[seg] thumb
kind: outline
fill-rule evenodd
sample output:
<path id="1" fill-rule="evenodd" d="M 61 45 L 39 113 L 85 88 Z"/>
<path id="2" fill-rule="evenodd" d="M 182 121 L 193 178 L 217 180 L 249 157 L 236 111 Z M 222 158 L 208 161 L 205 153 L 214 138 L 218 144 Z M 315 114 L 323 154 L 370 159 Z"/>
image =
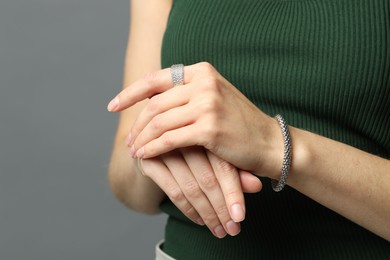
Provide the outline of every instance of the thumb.
<path id="1" fill-rule="evenodd" d="M 247 171 L 241 170 L 239 170 L 239 174 L 242 188 L 243 192 L 250 193 L 256 193 L 262 190 L 262 183 L 258 177 Z"/>

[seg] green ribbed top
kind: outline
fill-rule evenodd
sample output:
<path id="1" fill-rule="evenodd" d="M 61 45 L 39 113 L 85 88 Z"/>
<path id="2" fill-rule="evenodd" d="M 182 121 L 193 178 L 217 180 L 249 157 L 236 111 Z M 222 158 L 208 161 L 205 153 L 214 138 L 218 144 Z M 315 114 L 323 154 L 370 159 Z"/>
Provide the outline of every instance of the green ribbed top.
<path id="1" fill-rule="evenodd" d="M 202 61 L 210 62 L 231 82 L 262 110 L 270 115 L 281 113 L 289 124 L 340 141 L 385 158 L 390 158 L 390 0 L 385 0 L 175 0 L 170 15 L 162 47 L 162 67 L 168 67 L 176 63 L 192 64 Z M 169 200 L 162 203 L 161 208 L 169 214 L 165 238 L 164 251 L 178 259 L 390 259 L 390 243 L 324 207 L 289 187 L 279 193 L 272 192 L 268 180 L 264 180 L 264 189 L 259 194 L 246 194 L 247 216 L 242 225 L 242 232 L 236 237 L 214 238 L 207 228 L 197 226 L 184 217 Z"/>

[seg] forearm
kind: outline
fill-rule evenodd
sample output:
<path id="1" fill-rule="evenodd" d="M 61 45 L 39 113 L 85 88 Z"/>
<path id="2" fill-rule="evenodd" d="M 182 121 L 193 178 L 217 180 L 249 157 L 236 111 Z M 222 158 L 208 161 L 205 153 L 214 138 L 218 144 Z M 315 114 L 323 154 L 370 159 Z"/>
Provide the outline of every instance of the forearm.
<path id="1" fill-rule="evenodd" d="M 370 154 L 339 142 L 334 141 L 296 128 L 290 127 L 293 149 L 293 158 L 291 171 L 288 180 L 289 185 L 311 198 L 389 241 L 390 239 L 390 161 Z"/>
<path id="2" fill-rule="evenodd" d="M 133 82 L 142 77 L 148 72 L 160 69 L 160 60 L 162 40 L 172 2 L 171 1 L 149 0 L 131 0 L 131 17 L 129 38 L 125 60 L 123 89 L 127 87 Z M 159 212 L 159 205 L 165 195 L 157 185 L 148 178 L 139 173 L 136 161 L 129 156 L 128 148 L 124 142 L 133 124 L 135 119 L 147 102 L 142 100 L 135 105 L 121 112 L 110 163 L 109 172 L 110 185 L 115 195 L 127 206 L 135 210 L 146 213 L 154 213 Z"/>
<path id="3" fill-rule="evenodd" d="M 160 212 L 159 207 L 160 202 L 165 198 L 165 194 L 161 190 L 151 179 L 142 175 L 137 166 L 137 161 L 131 158 L 128 154 L 127 147 L 125 144 L 125 137 L 118 133 L 113 150 L 109 170 L 109 180 L 112 191 L 120 201 L 128 207 L 137 211 L 149 214 L 155 214 Z"/>

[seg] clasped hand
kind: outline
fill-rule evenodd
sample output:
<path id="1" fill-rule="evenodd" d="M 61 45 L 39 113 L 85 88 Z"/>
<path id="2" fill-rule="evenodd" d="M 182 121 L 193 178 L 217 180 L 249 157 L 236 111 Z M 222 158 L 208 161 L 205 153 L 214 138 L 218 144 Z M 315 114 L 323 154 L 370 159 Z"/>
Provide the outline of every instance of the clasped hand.
<path id="1" fill-rule="evenodd" d="M 273 177 L 277 157 L 281 154 L 280 139 L 277 122 L 261 111 L 228 81 L 209 63 L 204 62 L 185 67 L 184 76 L 184 86 L 173 87 L 169 68 L 150 73 L 123 90 L 109 103 L 108 110 L 114 112 L 121 111 L 145 99 L 150 99 L 135 121 L 127 141 L 132 157 L 143 158 L 143 172 L 156 183 L 185 215 L 198 224 L 206 224 L 216 237 L 222 237 L 227 233 L 235 235 L 240 231 L 239 222 L 244 219 L 245 207 L 243 192 L 257 192 L 262 188 L 258 178 L 252 175 Z"/>

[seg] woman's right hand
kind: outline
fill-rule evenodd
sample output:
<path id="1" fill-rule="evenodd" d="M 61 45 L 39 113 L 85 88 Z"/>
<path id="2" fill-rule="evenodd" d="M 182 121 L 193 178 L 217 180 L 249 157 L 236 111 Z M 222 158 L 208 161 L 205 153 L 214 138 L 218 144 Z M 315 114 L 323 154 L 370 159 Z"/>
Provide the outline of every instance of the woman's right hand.
<path id="1" fill-rule="evenodd" d="M 234 236 L 240 232 L 240 223 L 245 217 L 245 205 L 243 192 L 253 193 L 261 191 L 262 185 L 260 180 L 249 172 L 239 170 L 229 163 L 219 158 L 202 147 L 189 147 L 173 151 L 155 158 L 147 159 L 140 161 L 140 166 L 144 175 L 150 178 L 159 186 L 182 213 L 194 222 L 200 225 L 206 225 L 215 237 L 222 238 L 228 234 Z"/>

